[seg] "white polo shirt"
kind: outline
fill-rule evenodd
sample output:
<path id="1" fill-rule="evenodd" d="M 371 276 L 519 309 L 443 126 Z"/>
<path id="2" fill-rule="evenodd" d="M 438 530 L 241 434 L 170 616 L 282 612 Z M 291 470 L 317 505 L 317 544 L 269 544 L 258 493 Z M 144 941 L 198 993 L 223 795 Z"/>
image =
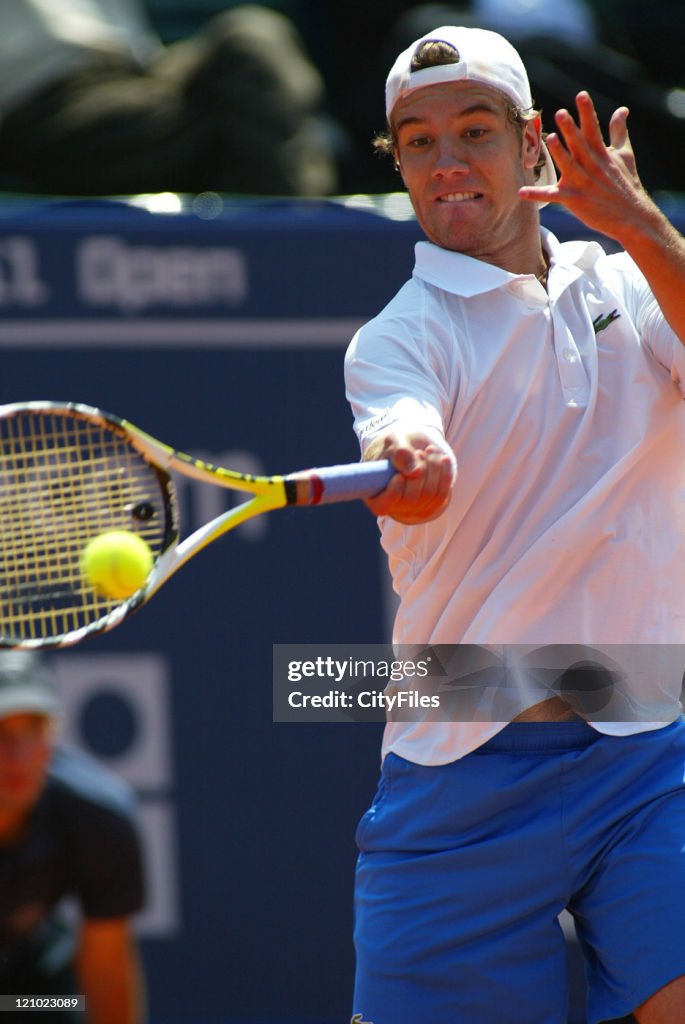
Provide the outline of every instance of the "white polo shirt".
<path id="1" fill-rule="evenodd" d="M 607 255 L 596 242 L 563 243 L 543 229 L 543 244 L 551 259 L 547 293 L 533 275 L 513 275 L 492 265 L 420 241 L 413 276 L 386 308 L 355 335 L 346 357 L 347 389 L 362 447 L 392 426 L 424 428 L 444 439 L 458 461 L 458 476 L 447 511 L 435 521 L 411 527 L 385 517 L 378 520 L 400 604 L 392 640 L 401 645 L 450 644 L 545 646 L 554 645 L 650 645 L 685 645 L 685 372 L 685 350 L 665 320 L 642 274 L 626 254 Z M 423 764 L 446 763 L 479 746 L 506 722 L 389 722 L 382 748 Z M 679 717 L 681 672 L 671 662 L 659 671 L 652 646 L 633 664 L 627 681 L 633 721 L 593 723 L 600 731 L 621 734 L 657 727 Z"/>

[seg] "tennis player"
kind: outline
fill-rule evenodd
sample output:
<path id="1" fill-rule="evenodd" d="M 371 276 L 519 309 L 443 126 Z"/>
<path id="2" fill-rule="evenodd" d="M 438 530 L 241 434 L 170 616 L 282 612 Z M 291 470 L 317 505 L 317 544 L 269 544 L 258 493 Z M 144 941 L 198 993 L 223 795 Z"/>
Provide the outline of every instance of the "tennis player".
<path id="1" fill-rule="evenodd" d="M 567 999 L 565 949 L 557 914 L 569 908 L 587 963 L 589 1024 L 634 1015 L 640 1024 L 684 1024 L 685 1014 L 685 726 L 680 719 L 680 673 L 661 675 L 662 652 L 685 642 L 685 243 L 640 185 L 627 128 L 628 109 L 615 110 L 605 141 L 589 94 L 579 93 L 575 112 L 556 112 L 557 132 L 544 139 L 518 52 L 496 33 L 450 26 L 429 32 L 400 55 L 386 80 L 388 135 L 378 143 L 393 155 L 427 239 L 417 245 L 413 277 L 352 342 L 346 360 L 347 387 L 365 460 L 388 456 L 400 473 L 370 506 L 378 518 L 400 603 L 394 634 L 395 643 L 499 645 L 513 657 L 527 646 L 612 645 L 641 657 L 639 672 L 623 659 L 621 720 L 597 720 L 559 692 L 524 696 L 509 720 L 392 721 L 385 728 L 381 782 L 372 806 L 359 824 L 355 939 L 358 962 L 353 1019 L 382 1024 L 564 1024 Z M 540 207 L 558 202 L 590 228 L 613 239 L 622 251 L 607 255 L 594 240 L 562 243 L 540 226 Z"/>

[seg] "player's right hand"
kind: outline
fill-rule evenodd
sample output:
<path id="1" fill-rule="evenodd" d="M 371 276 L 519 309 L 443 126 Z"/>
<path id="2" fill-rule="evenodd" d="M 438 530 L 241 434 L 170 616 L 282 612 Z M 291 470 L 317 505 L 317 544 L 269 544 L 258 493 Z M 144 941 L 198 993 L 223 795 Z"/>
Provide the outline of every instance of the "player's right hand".
<path id="1" fill-rule="evenodd" d="M 398 473 L 380 494 L 365 502 L 375 516 L 389 516 L 402 523 L 416 525 L 437 518 L 447 507 L 456 475 L 454 458 L 430 436 L 418 431 L 409 433 L 391 432 L 372 442 L 364 459 L 389 459 Z"/>

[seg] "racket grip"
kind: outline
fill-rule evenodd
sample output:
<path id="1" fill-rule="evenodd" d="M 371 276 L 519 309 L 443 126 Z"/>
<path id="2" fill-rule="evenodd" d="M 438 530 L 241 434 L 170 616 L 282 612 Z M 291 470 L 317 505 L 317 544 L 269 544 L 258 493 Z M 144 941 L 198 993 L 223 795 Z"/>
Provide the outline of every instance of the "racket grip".
<path id="1" fill-rule="evenodd" d="M 310 479 L 311 491 L 310 504 L 323 504 L 372 497 L 381 492 L 396 473 L 389 460 L 379 460 L 360 463 L 313 469 L 307 474 Z"/>

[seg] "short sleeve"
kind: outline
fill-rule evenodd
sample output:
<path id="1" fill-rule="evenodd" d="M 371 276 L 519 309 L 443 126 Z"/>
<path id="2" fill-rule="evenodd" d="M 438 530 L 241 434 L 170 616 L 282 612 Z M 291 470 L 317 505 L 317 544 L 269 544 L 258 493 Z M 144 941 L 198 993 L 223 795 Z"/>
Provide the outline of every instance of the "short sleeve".
<path id="1" fill-rule="evenodd" d="M 646 279 L 632 259 L 627 254 L 623 253 L 609 257 L 617 268 L 623 271 L 627 283 L 626 294 L 626 301 L 642 343 L 669 374 L 685 398 L 685 347 L 666 319 Z"/>
<path id="2" fill-rule="evenodd" d="M 59 746 L 55 753 L 50 769 L 50 783 L 53 796 L 52 829 L 60 838 L 67 874 L 67 888 L 77 897 L 86 918 L 106 918 L 128 916 L 143 908 L 145 894 L 143 852 L 135 796 L 126 784 L 93 759 L 72 748 Z"/>
<path id="3" fill-rule="evenodd" d="M 108 918 L 129 916 L 142 908 L 144 901 L 144 880 L 141 842 L 136 823 L 125 815 L 107 808 L 83 805 L 78 811 L 79 823 L 73 839 L 73 886 L 86 918 Z"/>
<path id="4" fill-rule="evenodd" d="M 444 423 L 443 410 L 447 400 L 444 383 L 420 332 L 409 324 L 391 320 L 369 323 L 356 334 L 348 350 L 345 361 L 346 394 L 354 415 L 354 426 L 363 452 L 371 439 L 395 425 L 405 429 L 421 429 L 435 436 L 436 441 L 444 443 Z"/>

